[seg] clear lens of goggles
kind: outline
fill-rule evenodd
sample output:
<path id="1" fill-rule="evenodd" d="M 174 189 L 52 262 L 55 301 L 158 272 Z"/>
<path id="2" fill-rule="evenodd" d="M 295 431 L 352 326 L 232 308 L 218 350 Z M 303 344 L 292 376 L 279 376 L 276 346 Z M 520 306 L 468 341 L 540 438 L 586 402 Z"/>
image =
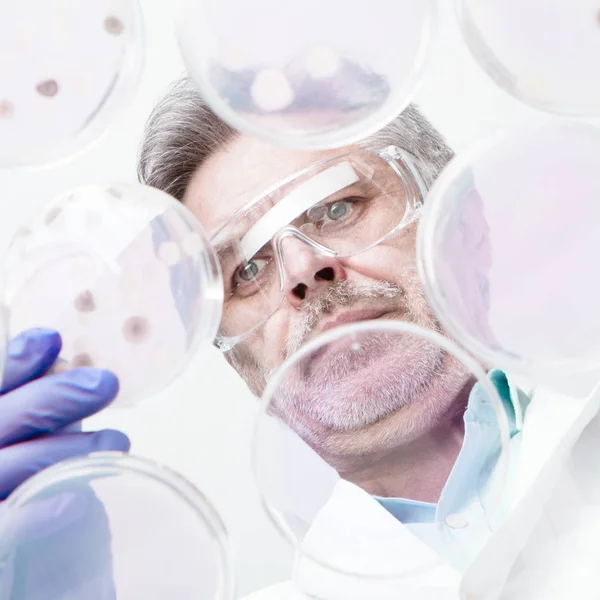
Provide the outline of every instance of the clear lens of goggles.
<path id="1" fill-rule="evenodd" d="M 397 149 L 389 148 L 383 151 L 365 151 L 353 153 L 315 166 L 277 188 L 239 212 L 212 240 L 218 255 L 224 282 L 224 306 L 220 329 L 222 347 L 228 344 L 222 340 L 234 340 L 247 333 L 270 317 L 282 301 L 286 271 L 297 252 L 315 252 L 331 256 L 347 257 L 363 252 L 412 221 L 422 201 L 424 186 L 410 160 Z"/>

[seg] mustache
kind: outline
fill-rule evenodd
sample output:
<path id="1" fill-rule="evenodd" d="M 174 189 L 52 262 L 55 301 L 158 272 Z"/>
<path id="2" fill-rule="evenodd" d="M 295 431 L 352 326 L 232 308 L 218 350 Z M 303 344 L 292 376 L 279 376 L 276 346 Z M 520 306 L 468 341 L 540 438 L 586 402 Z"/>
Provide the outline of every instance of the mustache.
<path id="1" fill-rule="evenodd" d="M 372 283 L 359 283 L 348 280 L 340 280 L 331 284 L 304 302 L 300 311 L 300 318 L 291 329 L 286 339 L 285 355 L 288 357 L 299 349 L 312 333 L 324 316 L 330 315 L 340 306 L 349 307 L 357 304 L 365 300 L 404 298 L 404 290 L 397 284 L 387 281 L 380 281 Z"/>

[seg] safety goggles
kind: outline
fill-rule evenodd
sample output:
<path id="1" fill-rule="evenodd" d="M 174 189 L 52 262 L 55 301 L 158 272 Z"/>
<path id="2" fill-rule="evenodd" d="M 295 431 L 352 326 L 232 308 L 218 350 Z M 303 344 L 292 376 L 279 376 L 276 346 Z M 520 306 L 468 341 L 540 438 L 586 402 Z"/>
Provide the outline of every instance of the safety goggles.
<path id="1" fill-rule="evenodd" d="M 313 165 L 277 184 L 239 210 L 211 239 L 219 260 L 224 283 L 224 302 L 219 333 L 215 342 L 221 350 L 227 351 L 271 317 L 284 301 L 289 270 L 298 255 L 298 241 L 306 249 L 327 257 L 346 258 L 355 256 L 370 249 L 407 226 L 418 217 L 426 191 L 426 186 L 417 168 L 417 160 L 406 151 L 395 146 L 360 150 Z"/>

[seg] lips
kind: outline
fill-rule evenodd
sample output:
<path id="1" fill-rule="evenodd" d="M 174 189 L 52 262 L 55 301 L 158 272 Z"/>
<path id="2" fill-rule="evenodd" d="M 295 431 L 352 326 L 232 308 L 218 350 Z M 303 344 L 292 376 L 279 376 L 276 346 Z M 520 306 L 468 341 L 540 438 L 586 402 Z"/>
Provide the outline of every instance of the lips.
<path id="1" fill-rule="evenodd" d="M 345 324 L 376 319 L 381 317 L 388 312 L 387 310 L 377 309 L 361 309 L 363 310 L 347 311 L 342 313 L 332 320 L 326 322 L 318 333 L 322 333 L 328 330 Z"/>
<path id="2" fill-rule="evenodd" d="M 389 313 L 391 310 L 385 310 L 381 309 L 373 309 L 351 310 L 338 314 L 335 318 L 325 322 L 324 326 L 317 331 L 311 336 L 311 340 L 328 330 L 347 324 L 377 319 Z M 305 374 L 307 377 L 313 373 L 314 369 L 318 367 L 318 363 L 323 364 L 322 362 L 325 356 L 340 350 L 344 353 L 347 349 L 347 339 L 337 339 L 330 342 L 317 348 L 310 354 L 309 365 Z"/>

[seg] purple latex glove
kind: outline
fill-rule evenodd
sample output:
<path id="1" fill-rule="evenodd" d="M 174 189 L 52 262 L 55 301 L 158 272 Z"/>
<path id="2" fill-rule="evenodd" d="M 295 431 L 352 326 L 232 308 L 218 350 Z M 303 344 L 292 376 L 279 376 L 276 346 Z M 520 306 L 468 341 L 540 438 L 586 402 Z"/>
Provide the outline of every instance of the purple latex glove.
<path id="1" fill-rule="evenodd" d="M 45 329 L 31 329 L 19 335 L 9 343 L 7 361 L 0 396 L 0 500 L 4 499 L 21 483 L 46 467 L 68 458 L 100 451 L 129 451 L 130 441 L 122 432 L 110 430 L 88 433 L 67 433 L 77 422 L 96 413 L 110 404 L 117 394 L 119 385 L 116 376 L 109 371 L 84 367 L 44 376 L 56 360 L 61 349 L 61 338 L 57 332 Z"/>

